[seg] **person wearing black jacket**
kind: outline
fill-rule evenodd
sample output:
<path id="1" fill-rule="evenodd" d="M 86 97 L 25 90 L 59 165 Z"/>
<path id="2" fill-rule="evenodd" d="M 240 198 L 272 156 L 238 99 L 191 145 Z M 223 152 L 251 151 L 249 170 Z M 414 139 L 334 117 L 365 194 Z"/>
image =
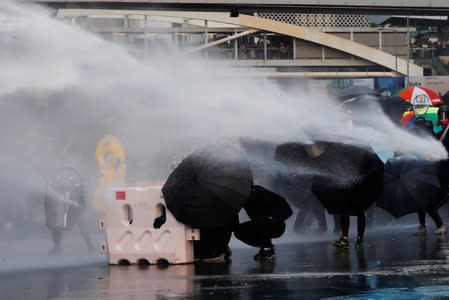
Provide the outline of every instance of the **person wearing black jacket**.
<path id="1" fill-rule="evenodd" d="M 415 232 L 415 236 L 425 236 L 427 232 L 426 229 L 426 213 L 430 216 L 437 228 L 435 232 L 438 235 L 442 235 L 447 233 L 447 228 L 444 224 L 438 210 L 447 200 L 449 181 L 448 177 L 449 165 L 448 160 L 446 159 L 438 162 L 438 170 L 441 188 L 441 190 L 436 197 L 431 200 L 426 210 L 420 211 L 418 213 L 419 225 L 417 231 Z M 423 118 L 418 118 L 415 122 L 414 132 L 418 135 L 425 136 L 429 135 L 441 141 L 446 150 L 448 150 L 448 143 L 446 136 L 442 136 L 444 130 L 440 131 L 437 135 L 433 132 L 434 125 L 431 120 L 426 120 Z M 448 124 L 439 120 L 437 125 L 442 125 L 444 129 L 447 125 Z M 447 107 L 443 109 L 447 111 Z"/>
<path id="2" fill-rule="evenodd" d="M 291 207 L 285 199 L 277 194 L 270 191 L 259 185 L 252 185 L 250 197 L 245 203 L 243 207 L 251 220 L 238 225 L 234 232 L 235 237 L 245 243 L 251 246 L 260 248 L 259 252 L 254 257 L 255 260 L 269 260 L 275 258 L 275 250 L 272 239 L 281 237 L 284 232 L 286 227 L 285 222 L 293 213 Z"/>

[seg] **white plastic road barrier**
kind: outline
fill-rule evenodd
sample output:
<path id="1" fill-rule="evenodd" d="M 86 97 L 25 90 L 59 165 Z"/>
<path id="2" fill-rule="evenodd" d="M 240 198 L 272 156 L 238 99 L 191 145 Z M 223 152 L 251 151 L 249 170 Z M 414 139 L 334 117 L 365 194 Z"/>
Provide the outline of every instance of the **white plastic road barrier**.
<path id="1" fill-rule="evenodd" d="M 154 219 L 160 216 L 162 212 L 162 208 L 165 204 L 160 185 L 152 187 L 133 187 L 109 189 L 106 193 L 106 222 L 107 248 L 109 263 L 114 264 L 126 263 L 135 264 L 145 263 L 154 264 L 164 261 L 173 264 L 190 263 L 194 261 L 193 240 L 199 240 L 199 229 L 193 229 L 177 221 L 171 213 L 166 208 L 166 222 L 158 229 L 153 228 Z"/>

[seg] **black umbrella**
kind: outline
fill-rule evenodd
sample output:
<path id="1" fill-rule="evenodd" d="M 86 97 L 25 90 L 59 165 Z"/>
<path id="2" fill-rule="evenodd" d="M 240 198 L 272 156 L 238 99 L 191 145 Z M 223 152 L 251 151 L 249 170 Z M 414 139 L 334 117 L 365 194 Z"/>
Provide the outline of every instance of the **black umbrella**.
<path id="1" fill-rule="evenodd" d="M 420 159 L 409 156 L 400 156 L 388 160 L 385 165 L 384 174 L 384 184 L 382 196 L 377 200 L 377 206 L 382 208 L 397 218 L 412 213 L 425 210 L 432 202 L 442 198 L 438 174 L 438 162 Z"/>
<path id="2" fill-rule="evenodd" d="M 390 118 L 395 124 L 400 125 L 400 120 L 404 113 L 408 111 L 412 111 L 413 110 L 413 106 L 410 102 L 406 101 L 400 97 L 396 96 L 392 97 L 384 97 L 380 98 L 380 104 L 385 114 L 390 117 Z"/>
<path id="3" fill-rule="evenodd" d="M 85 206 L 83 194 L 82 178 L 76 170 L 72 168 L 66 167 L 58 171 L 48 182 L 45 197 L 45 213 L 47 226 L 51 229 L 67 229 L 74 225 Z"/>
<path id="4" fill-rule="evenodd" d="M 320 174 L 314 175 L 312 182 L 312 191 L 330 214 L 342 214 L 357 215 L 362 213 L 372 205 L 382 192 L 383 172 L 383 163 L 371 148 L 361 147 L 337 143 L 322 143 L 324 151 L 317 159 L 321 161 L 323 168 Z"/>
<path id="5" fill-rule="evenodd" d="M 275 152 L 275 159 L 288 167 L 289 183 L 293 187 L 305 189 L 302 197 L 294 202 L 298 207 L 312 205 L 317 198 L 330 214 L 344 214 L 356 215 L 370 207 L 382 191 L 383 169 L 383 163 L 371 148 L 366 148 L 331 142 L 318 142 L 314 145 L 297 143 L 287 143 L 279 145 Z"/>
<path id="6" fill-rule="evenodd" d="M 441 99 L 447 106 L 449 103 L 449 91 L 447 91 L 441 98 Z"/>
<path id="7" fill-rule="evenodd" d="M 225 226 L 234 222 L 235 215 L 240 211 L 244 203 L 248 199 L 253 178 L 251 170 L 241 151 L 230 145 L 215 145 L 194 152 L 188 156 L 173 170 L 162 189 L 163 195 L 168 209 L 178 221 L 196 228 L 213 228 Z"/>

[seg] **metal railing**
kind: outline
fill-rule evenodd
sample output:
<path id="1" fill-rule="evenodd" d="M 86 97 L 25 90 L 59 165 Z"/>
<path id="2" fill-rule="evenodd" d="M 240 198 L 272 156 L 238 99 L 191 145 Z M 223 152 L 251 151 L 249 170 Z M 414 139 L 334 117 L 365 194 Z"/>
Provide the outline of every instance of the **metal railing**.
<path id="1" fill-rule="evenodd" d="M 439 52 L 438 49 L 439 48 L 411 48 L 410 51 L 410 58 L 415 60 L 424 59 L 431 59 L 437 57 Z"/>

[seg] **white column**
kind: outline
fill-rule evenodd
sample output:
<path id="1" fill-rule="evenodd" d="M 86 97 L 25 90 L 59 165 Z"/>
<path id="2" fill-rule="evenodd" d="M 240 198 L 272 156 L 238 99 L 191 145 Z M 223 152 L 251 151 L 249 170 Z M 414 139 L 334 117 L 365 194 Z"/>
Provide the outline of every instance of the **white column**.
<path id="1" fill-rule="evenodd" d="M 383 45 L 382 42 L 382 31 L 379 31 L 378 39 L 379 41 L 379 45 L 378 49 L 381 50 L 382 50 Z"/>
<path id="2" fill-rule="evenodd" d="M 267 42 L 266 33 L 263 34 L 264 40 L 264 61 L 268 60 L 267 59 Z"/>
<path id="3" fill-rule="evenodd" d="M 148 45 L 149 47 L 148 42 L 148 15 L 145 15 L 144 24 L 144 41 L 145 51 L 145 55 L 147 55 L 148 51 Z"/>
<path id="4" fill-rule="evenodd" d="M 292 44 L 293 50 L 293 60 L 296 60 L 296 49 L 297 51 L 296 46 L 296 38 L 293 38 L 293 46 Z"/>
<path id="5" fill-rule="evenodd" d="M 238 58 L 238 44 L 237 39 L 234 39 L 234 59 L 237 60 Z M 235 28 L 234 30 L 234 34 L 237 34 L 237 30 Z"/>
<path id="6" fill-rule="evenodd" d="M 206 46 L 208 43 L 208 22 L 206 19 L 204 22 L 205 30 L 204 36 L 205 34 L 204 40 L 205 40 L 204 42 Z M 208 48 L 206 48 L 205 50 L 204 48 L 205 53 L 205 57 L 208 58 Z"/>

